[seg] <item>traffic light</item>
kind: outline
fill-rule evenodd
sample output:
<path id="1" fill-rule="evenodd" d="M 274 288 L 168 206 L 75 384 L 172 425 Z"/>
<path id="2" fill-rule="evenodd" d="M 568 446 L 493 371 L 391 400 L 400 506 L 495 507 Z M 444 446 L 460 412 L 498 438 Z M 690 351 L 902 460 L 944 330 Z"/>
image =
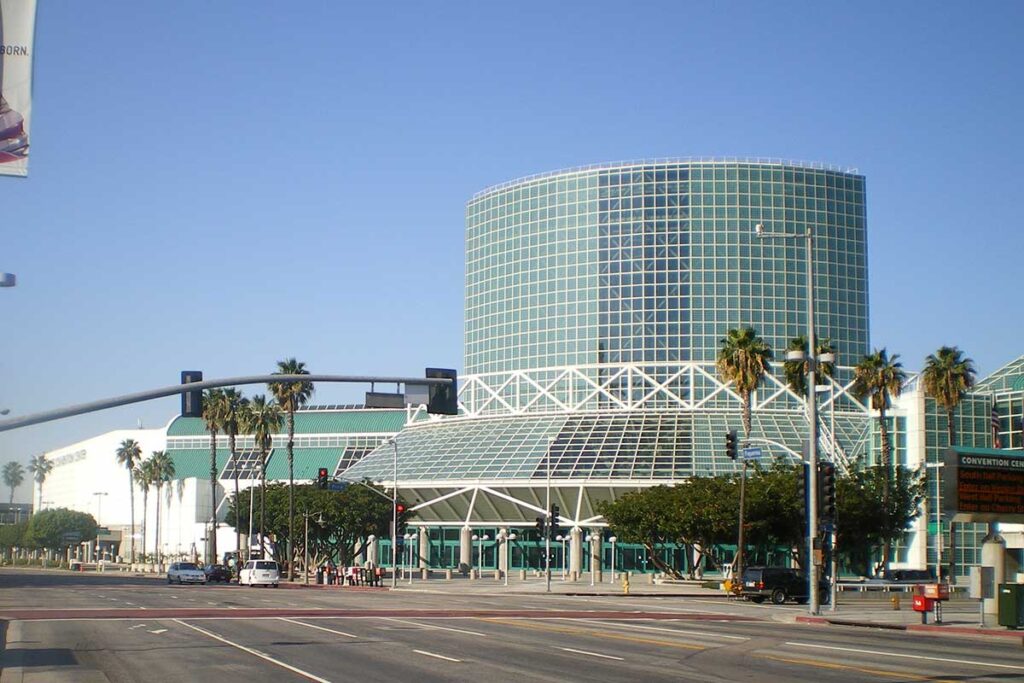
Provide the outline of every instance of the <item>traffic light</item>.
<path id="1" fill-rule="evenodd" d="M 407 520 L 403 518 L 407 509 L 404 503 L 397 503 L 395 508 L 397 517 L 397 525 L 396 536 L 399 537 L 403 536 L 407 530 Z"/>
<path id="2" fill-rule="evenodd" d="M 328 486 L 328 469 L 323 467 L 318 469 L 318 473 L 316 482 L 317 488 L 322 489 L 326 489 Z"/>
<path id="3" fill-rule="evenodd" d="M 549 535 L 552 540 L 556 538 L 560 531 L 559 529 L 558 522 L 560 511 L 559 506 L 552 504 L 550 511 L 550 516 Z"/>
<path id="4" fill-rule="evenodd" d="M 834 521 L 836 510 L 835 467 L 833 463 L 825 462 L 820 462 L 818 469 L 818 485 L 819 489 L 818 502 L 820 513 L 819 517 L 823 520 Z"/>
<path id="5" fill-rule="evenodd" d="M 428 386 L 428 395 L 427 412 L 433 414 L 458 415 L 458 400 L 457 371 L 453 369 L 433 368 L 426 368 L 425 375 L 427 379 L 446 378 L 452 380 L 450 384 L 432 384 Z"/>
<path id="6" fill-rule="evenodd" d="M 736 460 L 738 456 L 738 439 L 737 430 L 733 429 L 726 432 L 726 454 L 731 460 Z"/>
<path id="7" fill-rule="evenodd" d="M 801 521 L 807 519 L 808 495 L 808 481 L 809 465 L 803 462 L 797 471 L 797 484 L 796 491 Z"/>
<path id="8" fill-rule="evenodd" d="M 543 516 L 537 516 L 536 519 L 536 528 L 540 537 L 543 538 L 545 533 L 546 525 L 546 518 Z"/>
<path id="9" fill-rule="evenodd" d="M 181 392 L 181 417 L 202 417 L 202 391 L 200 390 Z M 181 384 L 188 384 L 203 381 L 203 371 L 181 371 Z"/>

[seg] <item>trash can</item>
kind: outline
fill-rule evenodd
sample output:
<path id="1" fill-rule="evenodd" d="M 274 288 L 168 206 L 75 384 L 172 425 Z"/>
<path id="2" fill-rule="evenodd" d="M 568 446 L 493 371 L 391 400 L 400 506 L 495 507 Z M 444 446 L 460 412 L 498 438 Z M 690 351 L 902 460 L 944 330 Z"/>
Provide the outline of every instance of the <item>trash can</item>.
<path id="1" fill-rule="evenodd" d="M 998 624 L 1013 629 L 1024 627 L 1024 584 L 1000 584 L 998 591 Z"/>
<path id="2" fill-rule="evenodd" d="M 324 569 L 321 565 L 321 567 L 317 567 L 316 572 L 316 584 L 321 586 L 324 582 Z"/>

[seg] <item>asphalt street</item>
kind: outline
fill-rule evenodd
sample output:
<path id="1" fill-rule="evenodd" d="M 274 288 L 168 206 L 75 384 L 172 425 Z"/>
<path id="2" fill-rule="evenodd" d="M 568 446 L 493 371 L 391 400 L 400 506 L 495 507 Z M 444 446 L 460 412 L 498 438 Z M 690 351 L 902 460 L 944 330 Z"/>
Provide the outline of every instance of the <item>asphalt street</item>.
<path id="1" fill-rule="evenodd" d="M 794 622 L 805 607 L 751 605 L 712 597 L 580 595 L 488 591 L 466 584 L 440 585 L 437 590 L 340 590 L 251 588 L 234 586 L 169 586 L 153 578 L 1 569 L 0 574 L 0 622 L 4 631 L 0 681 L 191 681 L 380 681 L 661 681 L 1024 681 L 1024 653 L 1020 639 L 920 634 Z"/>

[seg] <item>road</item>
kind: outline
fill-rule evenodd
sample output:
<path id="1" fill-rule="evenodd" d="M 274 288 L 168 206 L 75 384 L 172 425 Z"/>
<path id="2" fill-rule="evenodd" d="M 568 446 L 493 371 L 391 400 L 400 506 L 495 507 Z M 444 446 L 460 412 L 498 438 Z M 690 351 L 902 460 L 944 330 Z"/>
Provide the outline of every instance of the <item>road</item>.
<path id="1" fill-rule="evenodd" d="M 706 681 L 1024 681 L 1024 653 L 1019 639 L 936 636 L 792 622 L 802 608 L 742 604 L 719 599 L 525 594 L 468 593 L 451 584 L 442 592 L 247 588 L 235 586 L 171 586 L 147 577 L 0 570 L 0 618 L 5 629 L 0 681 L 222 681 L 227 679 L 253 681 L 474 681 Z"/>

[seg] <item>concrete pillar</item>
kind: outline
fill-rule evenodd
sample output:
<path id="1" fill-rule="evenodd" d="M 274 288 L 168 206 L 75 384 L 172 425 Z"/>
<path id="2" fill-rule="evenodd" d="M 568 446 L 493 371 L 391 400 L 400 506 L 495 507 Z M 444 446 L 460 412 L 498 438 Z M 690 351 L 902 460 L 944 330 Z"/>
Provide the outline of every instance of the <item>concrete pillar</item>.
<path id="1" fill-rule="evenodd" d="M 379 562 L 378 558 L 379 548 L 376 536 L 374 535 L 370 535 L 367 540 L 367 561 L 371 563 L 371 566 L 375 567 L 379 566 Z"/>
<path id="2" fill-rule="evenodd" d="M 429 567 L 430 548 L 429 541 L 429 530 L 425 527 L 419 527 L 419 541 L 418 554 L 419 558 L 418 567 L 425 570 Z"/>
<path id="3" fill-rule="evenodd" d="M 602 561 L 603 539 L 600 529 L 592 529 L 589 536 L 593 537 L 596 536 L 598 540 L 590 542 L 590 559 L 592 571 L 594 572 L 594 583 L 602 583 Z"/>
<path id="4" fill-rule="evenodd" d="M 366 558 L 367 554 L 366 539 L 358 539 L 355 545 L 356 549 L 359 549 L 359 553 L 353 556 L 353 565 L 359 567 L 365 566 Z"/>
<path id="5" fill-rule="evenodd" d="M 998 585 L 1006 582 L 1006 542 L 991 525 L 988 534 L 983 541 L 981 555 L 981 566 L 992 567 L 997 592 L 995 597 L 984 600 L 984 614 L 998 615 Z"/>
<path id="6" fill-rule="evenodd" d="M 569 568 L 570 575 L 574 582 L 581 575 L 582 567 L 582 529 L 578 527 L 572 527 L 570 534 L 570 546 L 569 551 L 570 555 Z"/>
<path id="7" fill-rule="evenodd" d="M 510 532 L 506 527 L 499 530 L 498 538 L 500 542 L 498 549 L 497 567 L 498 571 L 497 574 L 499 578 L 503 577 L 507 567 L 508 567 L 509 551 L 510 542 L 507 537 Z"/>
<path id="8" fill-rule="evenodd" d="M 467 525 L 460 530 L 460 570 L 468 570 L 474 567 L 472 554 L 473 548 L 472 533 L 472 529 Z"/>

